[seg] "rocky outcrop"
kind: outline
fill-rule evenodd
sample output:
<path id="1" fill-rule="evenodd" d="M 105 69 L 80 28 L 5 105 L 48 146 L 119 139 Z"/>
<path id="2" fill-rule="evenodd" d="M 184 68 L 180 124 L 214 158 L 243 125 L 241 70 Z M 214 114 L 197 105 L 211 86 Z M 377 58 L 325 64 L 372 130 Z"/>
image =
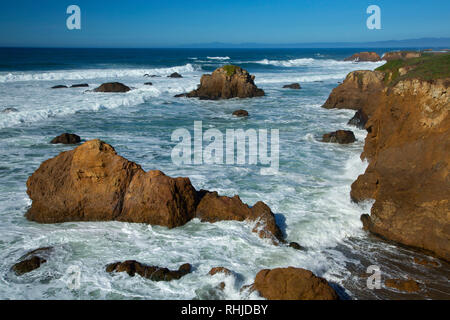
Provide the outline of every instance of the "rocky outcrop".
<path id="1" fill-rule="evenodd" d="M 256 276 L 254 284 L 252 288 L 260 293 L 261 296 L 269 300 L 338 300 L 339 298 L 336 292 L 328 283 L 325 279 L 316 276 L 310 271 L 300 268 L 289 267 L 287 268 L 278 268 L 270 270 L 269 269 L 261 270 Z"/>
<path id="2" fill-rule="evenodd" d="M 334 132 L 328 133 L 323 135 L 322 140 L 322 142 L 327 142 L 343 144 L 347 144 L 352 143 L 356 141 L 356 139 L 353 132 L 352 131 L 344 130 L 339 130 Z"/>
<path id="3" fill-rule="evenodd" d="M 89 87 L 89 84 L 83 83 L 85 84 L 77 84 L 71 85 L 71 88 L 80 88 Z"/>
<path id="4" fill-rule="evenodd" d="M 241 110 L 237 110 L 232 113 L 233 116 L 240 117 L 248 117 L 249 115 L 249 113 L 245 110 L 239 109 Z"/>
<path id="5" fill-rule="evenodd" d="M 257 232 L 261 238 L 268 238 L 280 241 L 284 239 L 281 231 L 276 223 L 274 215 L 268 206 L 262 202 L 258 202 L 251 208 L 247 205 L 243 203 L 237 195 L 231 198 L 223 196 L 219 196 L 217 192 L 212 192 L 201 190 L 200 195 L 201 199 L 197 207 L 196 216 L 198 218 L 203 222 L 208 222 L 212 223 L 220 221 L 232 220 L 239 221 L 256 221 L 256 224 L 252 232 Z"/>
<path id="6" fill-rule="evenodd" d="M 183 78 L 182 75 L 176 72 L 175 72 L 171 74 L 167 77 L 172 78 Z"/>
<path id="7" fill-rule="evenodd" d="M 232 271 L 226 268 L 222 267 L 213 267 L 207 274 L 212 276 L 218 274 L 232 275 L 233 273 Z"/>
<path id="8" fill-rule="evenodd" d="M 264 92 L 262 89 L 258 89 L 254 83 L 254 76 L 249 74 L 247 71 L 239 67 L 231 65 L 228 65 L 217 69 L 210 75 L 203 75 L 200 82 L 198 89 L 194 90 L 189 93 L 182 95 L 190 98 L 195 97 L 205 100 L 212 100 L 236 98 L 247 98 L 264 96 Z"/>
<path id="9" fill-rule="evenodd" d="M 330 109 L 334 108 L 341 109 L 345 109 L 362 110 L 366 115 L 370 117 L 371 113 L 376 109 L 377 105 L 376 99 L 379 99 L 379 92 L 385 88 L 384 80 L 385 76 L 385 72 L 375 71 L 367 71 L 356 71 L 349 73 L 343 83 L 333 89 L 329 97 L 323 106 L 325 108 Z"/>
<path id="10" fill-rule="evenodd" d="M 366 140 L 362 158 L 370 161 L 365 173 L 353 183 L 351 194 L 353 200 L 360 201 L 367 199 L 376 199 L 369 216 L 365 216 L 363 220 L 365 228 L 378 235 L 404 244 L 428 250 L 447 260 L 450 260 L 450 181 L 449 176 L 450 154 L 450 141 L 448 137 L 450 133 L 450 106 L 449 79 L 443 79 L 429 82 L 416 79 L 407 79 L 399 82 L 391 88 L 380 91 L 376 111 L 372 113 L 366 126 L 369 132 Z"/>
<path id="11" fill-rule="evenodd" d="M 381 61 L 381 59 L 379 55 L 375 52 L 359 52 L 361 53 L 356 53 L 349 57 L 344 59 L 344 61 L 367 62 L 367 61 L 374 62 Z"/>
<path id="12" fill-rule="evenodd" d="M 133 260 L 129 260 L 124 262 L 118 262 L 110 264 L 106 266 L 106 270 L 108 273 L 119 272 L 126 272 L 129 276 L 133 277 L 137 274 L 144 278 L 154 281 L 168 281 L 177 280 L 190 273 L 193 267 L 189 264 L 184 264 L 177 270 L 169 270 L 168 268 L 164 268 L 156 266 L 148 266 Z"/>
<path id="13" fill-rule="evenodd" d="M 58 223 L 72 221 L 121 221 L 165 226 L 171 228 L 183 225 L 195 217 L 208 222 L 214 222 L 222 220 L 255 221 L 255 231 L 263 237 L 282 239 L 281 232 L 269 207 L 260 201 L 250 208 L 236 196 L 232 198 L 218 196 L 218 194 L 207 191 L 197 192 L 188 178 L 172 178 L 157 170 L 146 172 L 137 164 L 119 156 L 113 147 L 99 140 L 91 140 L 70 151 L 64 152 L 57 156 L 44 162 L 40 166 L 27 181 L 27 192 L 33 203 L 26 215 L 27 219 L 43 223 Z"/>
<path id="14" fill-rule="evenodd" d="M 42 264 L 46 263 L 49 255 L 53 249 L 52 247 L 47 247 L 41 248 L 29 252 L 20 258 L 18 262 L 11 268 L 15 273 L 16 275 L 20 276 L 30 272 L 39 268 Z"/>
<path id="15" fill-rule="evenodd" d="M 65 85 L 56 85 L 52 87 L 50 88 L 52 89 L 58 89 L 69 88 Z"/>
<path id="16" fill-rule="evenodd" d="M 395 60 L 400 60 L 398 59 L 404 60 L 413 58 L 417 58 L 422 56 L 422 54 L 421 52 L 413 51 L 396 51 L 392 52 L 389 52 L 384 54 L 382 58 L 382 60 L 388 61 Z"/>
<path id="17" fill-rule="evenodd" d="M 368 117 L 362 109 L 359 109 L 351 119 L 349 120 L 348 125 L 352 125 L 355 126 L 360 129 L 364 129 L 366 124 L 368 120 Z"/>
<path id="18" fill-rule="evenodd" d="M 301 87 L 299 83 L 291 83 L 293 84 L 284 85 L 283 88 L 294 89 L 301 89 Z"/>
<path id="19" fill-rule="evenodd" d="M 110 83 L 105 83 L 98 87 L 99 88 L 94 89 L 94 92 L 113 93 L 124 93 L 130 91 L 131 89 L 127 86 L 121 83 L 117 82 L 112 82 Z"/>
<path id="20" fill-rule="evenodd" d="M 81 138 L 78 135 L 74 134 L 66 133 L 64 133 L 59 136 L 58 136 L 51 140 L 50 144 L 76 144 L 81 142 Z"/>
<path id="21" fill-rule="evenodd" d="M 399 291 L 410 293 L 414 293 L 420 291 L 421 289 L 421 284 L 411 279 L 406 280 L 400 279 L 388 279 L 384 282 L 386 287 L 395 289 Z"/>

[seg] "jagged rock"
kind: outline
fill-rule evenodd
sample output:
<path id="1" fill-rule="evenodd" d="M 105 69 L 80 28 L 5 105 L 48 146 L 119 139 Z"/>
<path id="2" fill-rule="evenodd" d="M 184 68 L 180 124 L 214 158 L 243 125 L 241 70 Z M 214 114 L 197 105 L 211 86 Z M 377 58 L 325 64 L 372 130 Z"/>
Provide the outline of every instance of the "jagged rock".
<path id="1" fill-rule="evenodd" d="M 187 97 L 197 97 L 201 99 L 208 100 L 226 99 L 235 98 L 247 98 L 263 96 L 265 91 L 258 89 L 254 83 L 254 76 L 249 74 L 247 71 L 239 67 L 231 65 L 228 65 L 217 69 L 210 75 L 203 75 L 200 82 L 199 88 L 184 95 Z"/>
<path id="2" fill-rule="evenodd" d="M 299 83 L 291 83 L 293 84 L 284 85 L 283 88 L 294 89 L 301 89 L 301 87 Z"/>
<path id="3" fill-rule="evenodd" d="M 81 139 L 78 135 L 69 133 L 64 133 L 59 136 L 52 139 L 50 143 L 53 144 L 77 144 L 81 142 Z"/>
<path id="4" fill-rule="evenodd" d="M 109 83 L 105 83 L 98 87 L 99 88 L 94 89 L 94 92 L 99 92 L 110 93 L 115 92 L 120 93 L 124 93 L 130 91 L 131 89 L 127 86 L 121 83 L 117 82 L 113 82 Z"/>
<path id="5" fill-rule="evenodd" d="M 56 89 L 69 88 L 65 85 L 56 85 L 52 87 L 50 88 L 52 89 Z"/>
<path id="6" fill-rule="evenodd" d="M 48 254 L 54 249 L 51 247 L 47 247 L 41 248 L 29 252 L 19 259 L 19 262 L 13 265 L 12 270 L 19 276 L 30 272 L 34 270 L 39 268 L 42 264 L 47 262 Z"/>
<path id="7" fill-rule="evenodd" d="M 339 298 L 336 292 L 328 283 L 325 279 L 315 276 L 311 271 L 300 268 L 289 267 L 287 268 L 278 268 L 270 270 L 268 269 L 262 270 L 256 275 L 254 284 L 252 289 L 258 291 L 261 296 L 269 300 L 338 300 Z"/>
<path id="8" fill-rule="evenodd" d="M 253 232 L 257 232 L 261 238 L 270 238 L 275 240 L 283 241 L 283 236 L 281 231 L 276 223 L 275 218 L 269 207 L 261 201 L 257 202 L 252 208 L 242 202 L 238 195 L 231 197 L 219 196 L 217 192 L 212 192 L 201 190 L 200 195 L 201 199 L 197 207 L 196 216 L 198 218 L 203 222 L 208 222 L 212 223 L 225 220 L 247 221 L 257 221 L 256 225 L 253 230 Z"/>
<path id="9" fill-rule="evenodd" d="M 356 141 L 356 139 L 353 132 L 352 131 L 344 130 L 339 130 L 334 132 L 328 133 L 323 135 L 322 142 L 329 142 L 343 144 L 347 144 L 352 143 Z"/>
<path id="10" fill-rule="evenodd" d="M 234 111 L 232 115 L 238 117 L 248 117 L 249 115 L 249 113 L 245 110 L 239 109 L 241 110 L 238 110 Z"/>
<path id="11" fill-rule="evenodd" d="M 349 120 L 348 125 L 352 125 L 357 127 L 361 129 L 364 129 L 366 124 L 368 120 L 368 116 L 366 115 L 362 109 L 359 109 L 351 119 Z"/>
<path id="12" fill-rule="evenodd" d="M 183 78 L 182 75 L 176 72 L 175 72 L 171 74 L 167 77 L 172 78 Z"/>
<path id="13" fill-rule="evenodd" d="M 148 266 L 133 260 L 129 260 L 124 262 L 118 262 L 110 264 L 106 266 L 106 272 L 110 273 L 115 272 L 126 272 L 129 276 L 133 277 L 137 274 L 144 278 L 154 281 L 168 281 L 177 280 L 190 273 L 192 268 L 190 264 L 184 264 L 177 270 L 170 270 L 167 268 L 163 268 L 156 266 Z"/>
<path id="14" fill-rule="evenodd" d="M 344 59 L 344 61 L 349 61 L 362 62 L 367 61 L 374 62 L 381 61 L 381 59 L 379 55 L 375 52 L 359 52 L 361 53 L 356 53 L 354 54 L 350 57 Z"/>
<path id="15" fill-rule="evenodd" d="M 420 291 L 421 287 L 420 283 L 416 281 L 409 279 L 410 280 L 396 279 L 389 279 L 385 281 L 385 286 L 391 288 L 393 288 L 397 290 L 405 292 L 412 293 Z"/>
<path id="16" fill-rule="evenodd" d="M 75 84 L 70 86 L 72 87 L 70 88 L 78 88 L 89 87 L 89 84 Z"/>

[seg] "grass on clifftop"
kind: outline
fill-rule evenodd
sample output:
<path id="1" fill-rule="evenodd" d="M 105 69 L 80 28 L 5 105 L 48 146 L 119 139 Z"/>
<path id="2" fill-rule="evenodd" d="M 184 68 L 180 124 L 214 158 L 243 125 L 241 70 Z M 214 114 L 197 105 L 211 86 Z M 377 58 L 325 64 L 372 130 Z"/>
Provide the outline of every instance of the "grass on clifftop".
<path id="1" fill-rule="evenodd" d="M 391 77 L 386 77 L 385 79 L 386 85 L 392 86 L 402 80 L 416 78 L 427 81 L 432 80 L 446 78 L 450 77 L 450 53 L 437 54 L 425 53 L 421 57 L 402 60 L 393 60 L 388 62 L 382 66 L 378 67 L 376 70 L 391 74 Z M 399 68 L 411 68 L 406 74 L 400 75 Z"/>

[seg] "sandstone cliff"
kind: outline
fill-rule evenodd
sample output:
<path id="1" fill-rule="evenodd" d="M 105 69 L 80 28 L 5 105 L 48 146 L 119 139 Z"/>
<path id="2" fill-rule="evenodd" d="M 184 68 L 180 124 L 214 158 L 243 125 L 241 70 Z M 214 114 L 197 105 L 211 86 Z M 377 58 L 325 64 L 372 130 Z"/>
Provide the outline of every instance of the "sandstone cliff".
<path id="1" fill-rule="evenodd" d="M 356 201 L 375 199 L 370 215 L 363 215 L 362 220 L 366 229 L 387 239 L 418 248 L 429 250 L 440 257 L 450 261 L 450 125 L 449 56 L 428 56 L 422 60 L 414 59 L 401 62 L 397 60 L 377 71 L 352 72 L 342 84 L 334 90 L 324 107 L 348 108 L 352 109 L 361 108 L 369 117 L 366 127 L 368 132 L 362 157 L 370 162 L 365 172 L 352 185 L 351 198 Z M 406 66 L 407 70 L 403 74 L 398 71 Z"/>

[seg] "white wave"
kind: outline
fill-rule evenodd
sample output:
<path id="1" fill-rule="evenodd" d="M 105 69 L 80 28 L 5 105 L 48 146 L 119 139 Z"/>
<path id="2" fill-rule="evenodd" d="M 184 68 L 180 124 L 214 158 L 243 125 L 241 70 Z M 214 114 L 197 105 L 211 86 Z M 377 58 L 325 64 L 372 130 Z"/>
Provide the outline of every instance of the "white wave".
<path id="1" fill-rule="evenodd" d="M 129 77 L 142 77 L 146 74 L 159 75 L 161 76 L 168 75 L 174 72 L 183 73 L 188 73 L 200 70 L 200 68 L 191 64 L 186 64 L 186 65 L 167 68 L 141 69 L 88 69 L 45 72 L 22 72 L 0 73 L 0 83 L 26 81 L 43 81 L 66 80 L 74 80 L 97 79 L 99 78 L 104 79 L 109 79 Z"/>
<path id="2" fill-rule="evenodd" d="M 283 60 L 271 60 L 265 59 L 253 62 L 256 63 L 266 65 L 270 65 L 282 67 L 295 67 L 306 66 L 329 67 L 335 66 L 350 67 L 355 64 L 360 68 L 367 68 L 371 69 L 383 64 L 385 62 L 369 62 L 357 63 L 350 61 L 342 61 L 330 59 L 324 59 L 302 58 L 297 59 Z"/>
<path id="3" fill-rule="evenodd" d="M 271 74 L 257 75 L 255 80 L 256 84 L 284 83 L 289 82 L 300 82 L 304 83 L 309 82 L 315 82 L 331 80 L 340 80 L 346 77 L 349 72 L 341 72 L 343 73 L 327 74 L 308 74 L 304 75 L 300 74 L 287 75 L 285 74 L 282 76 L 274 76 Z"/>
<path id="4" fill-rule="evenodd" d="M 223 57 L 217 56 L 219 57 L 212 57 L 208 56 L 207 58 L 211 60 L 230 60 L 230 57 L 227 56 Z"/>

